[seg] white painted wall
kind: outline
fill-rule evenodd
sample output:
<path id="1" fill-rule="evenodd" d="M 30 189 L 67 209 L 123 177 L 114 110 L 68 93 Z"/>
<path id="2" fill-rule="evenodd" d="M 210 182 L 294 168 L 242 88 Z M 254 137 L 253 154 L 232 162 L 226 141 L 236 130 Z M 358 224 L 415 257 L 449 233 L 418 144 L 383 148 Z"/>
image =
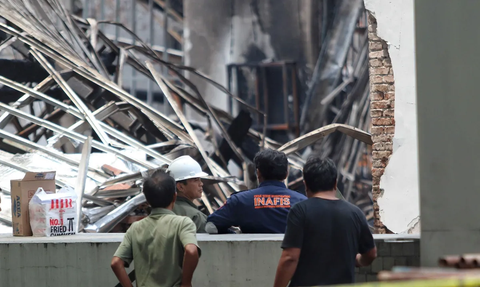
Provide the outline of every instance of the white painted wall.
<path id="1" fill-rule="evenodd" d="M 419 233 L 419 197 L 417 151 L 416 84 L 415 54 L 414 31 L 414 0 L 364 0 L 365 6 L 374 16 L 377 20 L 377 35 L 387 42 L 392 63 L 395 82 L 395 133 L 393 141 L 393 153 L 381 179 L 380 188 L 385 191 L 378 200 L 381 220 L 389 229 L 396 233 Z"/>

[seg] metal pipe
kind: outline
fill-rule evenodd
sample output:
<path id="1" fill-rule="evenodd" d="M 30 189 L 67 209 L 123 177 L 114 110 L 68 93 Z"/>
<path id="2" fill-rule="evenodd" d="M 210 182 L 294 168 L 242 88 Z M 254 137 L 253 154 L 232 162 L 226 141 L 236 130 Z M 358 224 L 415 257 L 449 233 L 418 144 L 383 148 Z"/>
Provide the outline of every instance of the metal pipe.
<path id="1" fill-rule="evenodd" d="M 264 118 L 263 131 L 262 148 L 265 149 L 265 143 L 267 131 L 268 121 L 267 114 L 268 116 L 268 89 L 266 81 L 266 76 L 265 67 L 262 67 L 261 70 L 263 88 L 264 100 Z"/>
<path id="2" fill-rule="evenodd" d="M 148 29 L 150 46 L 153 46 L 154 42 L 154 27 L 153 23 L 154 19 L 153 12 L 154 14 L 153 7 L 153 0 L 149 0 L 149 6 L 148 4 L 149 14 L 149 22 Z M 148 79 L 147 96 L 147 103 L 148 105 L 152 105 L 153 101 L 153 81 L 150 79 Z M 167 52 L 167 48 L 165 45 L 165 49 Z M 166 52 L 164 55 L 167 54 Z"/>
<path id="3" fill-rule="evenodd" d="M 231 65 L 227 65 L 227 88 L 231 93 L 232 91 L 232 83 L 233 79 L 232 72 L 233 68 Z M 228 97 L 227 112 L 230 112 L 228 113 L 233 114 L 233 101 L 231 97 Z"/>
<path id="4" fill-rule="evenodd" d="M 283 96 L 284 108 L 285 120 L 287 125 L 287 129 L 291 128 L 290 127 L 290 121 L 288 105 L 288 83 L 287 68 L 286 64 L 283 64 L 282 66 L 282 70 L 283 90 Z"/>
<path id="5" fill-rule="evenodd" d="M 164 35 L 164 41 L 163 45 L 165 48 L 165 52 L 163 55 L 163 60 L 166 62 L 170 61 L 169 60 L 168 50 L 170 46 L 169 42 L 168 23 L 169 14 L 170 6 L 170 2 L 169 0 L 165 0 L 164 13 L 164 32 L 163 37 Z M 163 65 L 163 73 L 165 78 L 169 79 L 169 70 L 167 65 Z M 168 106 L 164 100 L 164 113 L 168 115 Z M 152 42 L 152 48 L 153 46 L 154 42 L 153 44 Z"/>
<path id="6" fill-rule="evenodd" d="M 323 105 L 327 105 L 332 101 L 335 99 L 335 98 L 346 86 L 354 81 L 353 77 L 350 77 L 347 79 L 341 84 L 335 88 L 335 89 L 322 99 L 321 104 Z"/>
<path id="7" fill-rule="evenodd" d="M 293 105 L 294 116 L 295 128 L 295 135 L 296 137 L 300 136 L 299 118 L 298 99 L 297 81 L 296 70 L 296 64 L 291 64 L 292 66 L 292 70 L 291 77 L 292 85 Z"/>
<path id="8" fill-rule="evenodd" d="M 10 196 L 11 194 L 10 190 L 4 189 L 6 188 L 1 188 L 1 192 L 6 195 Z"/>
<path id="9" fill-rule="evenodd" d="M 205 160 L 210 171 L 215 176 L 219 176 L 208 161 L 208 156 L 203 148 L 201 143 L 195 133 L 190 124 L 178 106 L 176 102 L 171 95 L 169 90 L 160 75 L 156 72 L 155 68 L 151 62 L 147 62 L 147 68 L 149 69 L 166 98 L 170 104 L 170 105 L 180 120 L 195 143 L 200 153 Z M 202 193 L 202 200 L 207 208 L 210 214 L 213 213 L 213 210 L 208 199 L 204 193 Z"/>
<path id="10" fill-rule="evenodd" d="M 115 204 L 109 201 L 95 197 L 96 196 L 84 194 L 83 199 L 84 197 L 84 200 L 92 201 L 94 203 L 100 206 L 115 206 Z"/>
<path id="11" fill-rule="evenodd" d="M 53 79 L 50 75 L 38 84 L 32 89 L 35 91 L 42 92 L 46 90 L 50 87 L 50 84 Z M 14 107 L 22 107 L 25 105 L 29 104 L 35 99 L 28 94 L 25 94 L 19 99 L 14 103 L 11 105 Z M 8 113 L 3 113 L 0 117 L 0 129 L 3 129 L 9 122 L 13 116 Z"/>
<path id="12" fill-rule="evenodd" d="M 47 121 L 18 110 L 12 108 L 6 104 L 0 103 L 0 109 L 7 111 L 15 116 L 20 117 L 47 128 L 58 133 L 64 133 L 68 137 L 83 142 L 86 140 L 86 136 L 73 132 L 72 132 L 67 129 Z M 123 158 L 136 163 L 144 167 L 149 168 L 154 168 L 154 165 L 142 160 L 122 154 L 121 151 L 115 149 L 97 141 L 92 141 L 92 146 L 103 151 L 108 153 L 112 153 L 119 157 Z"/>
<path id="13" fill-rule="evenodd" d="M 85 63 L 78 61 L 74 58 L 68 59 L 59 56 L 50 50 L 50 48 L 44 46 L 33 39 L 27 37 L 18 31 L 0 22 L 0 30 L 6 33 L 16 36 L 20 40 L 30 46 L 33 46 L 47 55 L 51 58 L 59 62 L 63 65 L 71 69 L 79 75 L 91 81 L 101 87 L 111 92 L 123 100 L 129 102 L 146 113 L 148 117 L 151 116 L 152 121 L 156 122 L 161 125 L 168 125 L 181 131 L 184 131 L 184 128 L 167 117 L 159 113 L 153 108 L 137 98 L 132 96 L 117 86 L 112 84 L 110 80 L 99 73 L 95 70 L 85 65 Z M 79 67 L 83 67 L 85 69 L 80 69 Z"/>
<path id="14" fill-rule="evenodd" d="M 138 149 L 155 158 L 156 159 L 160 160 L 164 163 L 170 164 L 172 160 L 153 150 L 146 147 L 141 143 L 134 139 L 128 136 L 126 136 L 122 133 L 110 126 L 102 122 L 102 123 L 99 124 L 104 128 L 107 133 L 124 142 Z"/>
<path id="15" fill-rule="evenodd" d="M 133 67 L 131 71 L 130 94 L 136 97 L 136 71 Z M 136 2 L 138 1 L 131 1 L 132 5 L 131 14 L 131 18 L 132 28 L 133 33 L 136 33 Z M 135 38 L 132 34 L 131 39 L 132 37 L 132 44 L 135 45 Z"/>
<path id="16" fill-rule="evenodd" d="M 171 140 L 169 141 L 161 142 L 153 144 L 146 146 L 146 147 L 150 149 L 154 149 L 168 146 L 177 145 L 182 145 L 187 144 L 186 142 L 182 142 L 178 140 Z"/>
<path id="17" fill-rule="evenodd" d="M 77 208 L 76 212 L 77 216 L 77 233 L 81 232 L 82 223 L 81 219 L 82 213 L 82 203 L 86 182 L 89 163 L 91 151 L 91 144 L 93 139 L 90 135 L 85 142 L 82 150 L 81 163 L 80 161 L 79 171 L 77 179 L 77 183 L 75 189 L 77 196 Z"/>
<path id="18" fill-rule="evenodd" d="M 111 127 L 100 121 L 99 122 L 100 126 L 105 129 L 108 133 L 112 135 L 118 139 L 131 145 L 143 151 L 147 154 L 153 157 L 166 163 L 170 163 L 171 160 L 153 150 L 147 148 L 141 143 L 127 136 Z M 93 113 L 93 115 L 101 120 L 107 117 L 112 113 L 118 110 L 118 107 L 114 103 L 110 103 L 100 108 Z M 78 127 L 85 123 L 85 121 L 81 120 L 68 128 L 68 131 L 74 132 Z M 60 134 L 53 137 L 52 141 L 56 141 L 64 135 Z M 56 100 L 52 99 L 45 95 L 45 98 L 55 102 Z M 78 112 L 74 109 L 71 109 L 75 112 Z"/>
<path id="19" fill-rule="evenodd" d="M 5 24 L 0 22 L 0 30 L 11 35 L 17 36 L 19 40 L 33 47 L 37 47 L 38 49 L 46 54 L 53 59 L 58 61 L 67 66 L 69 66 L 74 63 L 76 66 L 74 67 L 86 67 L 85 63 L 78 58 L 70 57 L 67 59 L 63 57 L 59 57 L 55 52 L 51 51 L 50 47 L 46 46 L 37 40 L 32 38 L 27 37 L 22 33 L 15 29 Z"/>
<path id="20" fill-rule="evenodd" d="M 164 15 L 164 41 L 163 46 L 165 47 L 165 51 L 166 51 L 170 48 L 170 44 L 168 30 L 168 22 L 170 6 L 170 0 L 165 0 Z M 167 62 L 169 61 L 169 56 L 167 52 L 163 54 L 163 58 L 166 63 Z M 164 74 L 168 79 L 168 67 L 164 65 Z M 153 42 L 152 45 L 153 47 Z"/>
<path id="21" fill-rule="evenodd" d="M 172 58 L 172 63 L 180 65 L 181 63 L 182 57 L 184 57 L 184 53 L 183 51 L 170 48 L 167 51 L 164 46 L 158 45 L 152 45 L 151 48 L 157 55 L 161 55 L 163 59 L 163 54 L 167 52 L 170 60 Z M 144 46 L 138 43 L 137 39 L 131 34 L 131 38 L 123 37 L 119 36 L 117 45 L 120 47 L 130 47 L 134 50 L 142 53 L 145 52 Z M 115 40 L 115 36 L 108 34 L 103 34 L 101 37 L 104 37 L 110 41 Z M 114 46 L 112 50 L 116 50 Z M 100 36 L 100 32 L 99 35 Z"/>
<path id="22" fill-rule="evenodd" d="M 359 16 L 363 8 L 363 1 L 359 0 L 345 0 L 343 1 L 338 1 L 337 16 L 334 20 L 333 27 L 322 45 L 308 88 L 300 121 L 303 132 L 308 132 L 323 124 L 327 114 L 327 107 L 321 104 L 321 100 L 336 87 L 341 74 L 342 69 L 345 62 Z M 318 100 L 313 98 L 318 95 Z"/>
<path id="23" fill-rule="evenodd" d="M 107 215 L 93 224 L 88 225 L 83 229 L 88 233 L 106 233 L 110 231 L 127 216 L 140 205 L 145 203 L 146 199 L 143 193 L 141 193 L 126 202 L 107 214 Z"/>
<path id="24" fill-rule="evenodd" d="M 255 72 L 255 106 L 259 111 L 260 109 L 260 77 L 259 68 L 258 66 L 253 68 Z M 260 118 L 261 114 L 257 113 L 256 116 L 257 122 L 256 120 L 257 125 L 260 125 L 261 120 Z M 264 144 L 262 140 L 262 147 L 263 145 Z M 236 70 L 239 68 L 237 67 L 235 70 Z M 238 92 L 237 90 L 237 94 L 238 96 Z"/>
<path id="25" fill-rule="evenodd" d="M 5 161 L 1 159 L 0 160 L 0 164 L 25 173 L 30 172 L 32 171 L 17 164 L 10 161 Z M 69 185 L 64 182 L 60 180 L 56 179 L 55 180 L 56 184 L 59 186 L 64 186 Z"/>
<path id="26" fill-rule="evenodd" d="M 73 90 L 65 81 L 61 76 L 50 64 L 44 57 L 41 53 L 40 53 L 33 47 L 31 47 L 31 53 L 35 58 L 45 69 L 54 79 L 61 88 L 79 110 L 83 113 L 85 118 L 91 126 L 97 135 L 104 144 L 109 145 L 111 142 L 109 138 L 100 126 L 98 122 L 95 118 L 90 110 L 80 98 Z"/>
<path id="27" fill-rule="evenodd" d="M 101 190 L 96 193 L 95 196 L 99 198 L 115 198 L 133 196 L 137 195 L 140 191 L 140 190 L 139 186 L 135 188 L 131 188 L 120 190 L 122 189 L 116 190 Z"/>
<path id="28" fill-rule="evenodd" d="M 110 179 L 109 179 L 102 184 L 101 186 L 107 186 L 115 184 L 123 183 L 128 182 L 134 182 L 132 181 L 138 180 L 144 177 L 142 174 L 142 172 L 136 172 L 134 173 L 126 174 L 122 174 Z M 156 168 L 154 169 L 152 169 L 151 172 L 152 173 L 157 170 Z M 150 171 L 151 170 L 147 171 L 150 172 Z"/>
<path id="29" fill-rule="evenodd" d="M 190 82 L 188 83 L 189 87 L 193 89 L 198 99 L 203 106 L 205 106 L 209 116 L 211 116 L 217 125 L 220 129 L 224 138 L 236 156 L 240 159 L 244 159 L 241 150 L 237 148 L 233 141 L 231 139 L 227 131 L 224 126 L 219 119 L 214 110 L 210 106 L 199 92 L 197 88 Z M 172 97 L 168 89 L 167 82 L 169 86 L 173 86 L 168 79 L 161 77 L 155 70 L 151 62 L 147 62 L 147 67 L 150 71 L 163 92 L 166 96 L 171 106 L 174 110 L 177 115 L 181 118 L 180 113 L 184 117 L 183 111 L 178 108 L 177 104 Z M 187 120 L 185 119 L 181 122 L 188 131 L 187 126 L 190 126 Z M 179 77 L 185 81 L 188 81 L 188 80 L 176 71 L 176 73 Z M 191 131 L 188 132 L 192 138 L 196 137 L 192 129 Z M 205 152 L 201 153 L 203 158 L 206 160 L 207 156 Z M 197 148 L 200 150 L 201 145 L 196 141 Z M 210 165 L 209 169 L 213 172 Z M 168 96 L 165 94 L 168 93 Z"/>
<path id="30" fill-rule="evenodd" d="M 31 96 L 35 98 L 40 99 L 47 103 L 58 107 L 66 112 L 75 116 L 80 119 L 84 119 L 84 115 L 77 110 L 66 104 L 62 102 L 52 98 L 36 90 L 17 83 L 0 75 L 0 83 L 1 83 L 13 89 L 21 92 Z"/>
<path id="31" fill-rule="evenodd" d="M 13 43 L 17 41 L 17 37 L 13 36 L 12 36 L 0 44 L 0 53 L 6 48 L 13 44 Z"/>
<path id="32" fill-rule="evenodd" d="M 2 222 L 8 226 L 12 226 L 12 222 L 11 217 L 8 217 L 7 215 L 0 213 L 0 222 Z"/>
<path id="33" fill-rule="evenodd" d="M 115 22 L 119 23 L 120 21 L 120 0 L 116 0 L 115 3 Z M 119 30 L 118 26 L 115 26 L 115 41 L 117 41 L 119 36 Z M 133 0 L 135 1 L 137 0 Z"/>
<path id="34" fill-rule="evenodd" d="M 16 135 L 10 133 L 4 130 L 0 130 L 0 137 L 17 143 L 31 149 L 43 152 L 44 153 L 70 164 L 76 168 L 80 165 L 80 162 L 70 158 L 55 150 L 46 148 L 43 146 Z M 106 178 L 109 176 L 101 170 L 93 168 L 89 168 L 89 170 L 95 172 L 100 175 Z"/>
<path id="35" fill-rule="evenodd" d="M 106 118 L 107 118 L 111 115 L 119 110 L 118 106 L 112 101 L 98 109 L 93 112 L 93 114 L 97 120 L 102 121 Z M 88 125 L 88 123 L 84 120 L 79 120 L 69 127 L 67 129 L 73 132 L 77 132 L 83 125 Z M 63 136 L 62 134 L 58 134 L 49 138 L 48 141 L 50 143 L 54 143 L 58 141 Z M 82 132 L 81 130 L 80 133 Z"/>
<path id="36" fill-rule="evenodd" d="M 85 216 L 86 220 L 84 220 L 84 223 L 88 223 L 92 224 L 94 223 L 106 215 L 110 212 L 115 209 L 115 206 L 111 205 L 107 206 L 105 206 L 90 208 L 84 208 L 82 209 L 83 213 Z"/>

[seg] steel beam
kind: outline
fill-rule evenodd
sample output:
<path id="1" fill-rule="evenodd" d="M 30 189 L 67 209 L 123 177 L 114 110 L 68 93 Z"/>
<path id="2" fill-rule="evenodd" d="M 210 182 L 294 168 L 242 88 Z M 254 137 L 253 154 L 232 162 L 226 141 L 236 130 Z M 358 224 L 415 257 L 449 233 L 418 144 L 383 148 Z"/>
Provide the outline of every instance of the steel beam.
<path id="1" fill-rule="evenodd" d="M 49 155 L 60 160 L 70 164 L 76 168 L 79 168 L 80 162 L 65 156 L 65 155 L 53 149 L 50 149 L 19 136 L 10 133 L 4 130 L 0 130 L 0 137 L 4 139 L 12 141 L 27 148 L 39 151 Z M 89 170 L 98 174 L 108 179 L 108 175 L 104 172 L 102 170 L 93 168 L 89 168 Z"/>
<path id="2" fill-rule="evenodd" d="M 85 104 L 73 90 L 65 81 L 62 77 L 50 64 L 44 57 L 44 56 L 37 51 L 34 47 L 31 47 L 31 53 L 37 60 L 54 79 L 60 87 L 75 105 L 83 114 L 85 118 L 96 133 L 97 135 L 104 144 L 109 145 L 111 142 L 109 138 L 100 126 L 98 122 L 95 118 L 92 113 L 89 109 Z"/>
<path id="3" fill-rule="evenodd" d="M 83 197 L 85 189 L 90 156 L 91 150 L 91 146 L 93 138 L 90 135 L 85 142 L 83 146 L 81 160 L 79 168 L 79 173 L 77 179 L 77 183 L 75 187 L 75 191 L 77 195 L 77 208 L 76 212 L 77 216 L 77 233 L 81 232 L 82 222 L 81 224 L 82 212 L 82 205 Z"/>
<path id="4" fill-rule="evenodd" d="M 69 130 L 60 126 L 23 112 L 10 107 L 10 106 L 0 103 L 0 109 L 7 111 L 15 116 L 23 118 L 49 129 L 55 132 L 60 133 L 64 133 L 68 137 L 76 140 L 82 142 L 86 142 L 86 136 L 73 132 L 69 131 Z M 118 157 L 123 158 L 136 163 L 146 168 L 154 168 L 155 165 L 139 159 L 129 156 L 125 155 L 120 151 L 97 141 L 92 141 L 92 147 L 96 148 L 105 152 L 114 154 Z"/>

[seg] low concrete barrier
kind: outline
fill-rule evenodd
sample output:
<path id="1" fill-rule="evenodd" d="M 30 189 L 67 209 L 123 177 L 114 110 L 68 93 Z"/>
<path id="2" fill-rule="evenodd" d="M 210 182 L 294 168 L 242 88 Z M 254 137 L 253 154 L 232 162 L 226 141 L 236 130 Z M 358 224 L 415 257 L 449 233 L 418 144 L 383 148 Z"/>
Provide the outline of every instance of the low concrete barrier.
<path id="1" fill-rule="evenodd" d="M 89 286 L 114 286 L 118 283 L 110 267 L 110 261 L 116 249 L 123 238 L 123 234 L 108 233 L 106 234 L 81 234 L 69 236 L 45 238 L 35 237 L 13 237 L 9 234 L 0 234 L 0 287 L 14 286 L 19 287 L 35 286 L 42 287 Z M 284 235 L 255 234 L 223 235 L 198 234 L 198 240 L 203 253 L 194 276 L 193 286 L 249 286 L 272 286 L 278 261 L 281 252 L 280 245 Z M 412 266 L 419 266 L 419 236 L 405 235 L 375 235 L 379 258 L 369 267 L 357 269 L 357 282 L 374 281 L 379 270 L 390 270 L 393 265 Z"/>

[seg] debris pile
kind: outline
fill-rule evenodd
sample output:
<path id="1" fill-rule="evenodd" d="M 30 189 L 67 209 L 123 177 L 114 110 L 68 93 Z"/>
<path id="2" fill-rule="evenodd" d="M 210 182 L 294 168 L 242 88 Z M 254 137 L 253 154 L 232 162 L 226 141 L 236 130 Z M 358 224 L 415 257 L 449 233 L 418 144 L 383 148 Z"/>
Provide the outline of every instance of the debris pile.
<path id="1" fill-rule="evenodd" d="M 0 11 L 5 20 L 0 26 L 2 40 L 0 50 L 12 49 L 35 74 L 27 81 L 15 81 L 15 72 L 0 75 L 0 84 L 10 90 L 9 97 L 0 101 L 0 169 L 2 196 L 1 222 L 10 223 L 9 180 L 20 178 L 25 171 L 57 170 L 56 183 L 58 187 L 73 186 L 80 196 L 83 208 L 82 226 L 86 232 L 114 232 L 128 215 L 127 223 L 146 215 L 148 207 L 140 190 L 142 179 L 159 169 L 165 169 L 172 160 L 179 156 L 187 154 L 197 159 L 211 176 L 204 177 L 204 196 L 197 203 L 205 213 L 209 214 L 222 205 L 231 194 L 256 185 L 251 163 L 255 152 L 264 148 L 278 149 L 288 154 L 291 169 L 288 184 L 291 189 L 302 189 L 301 169 L 305 161 L 298 152 L 336 130 L 368 144 L 372 144 L 370 134 L 345 124 L 332 124 L 313 131 L 283 145 L 268 138 L 262 133 L 251 128 L 251 114 L 267 117 L 263 112 L 251 106 L 232 94 L 224 87 L 193 68 L 163 61 L 161 52 L 152 49 L 124 25 L 107 21 L 86 20 L 69 14 L 60 0 L 0 0 Z M 127 65 L 156 82 L 173 111 L 172 115 L 167 115 L 133 96 L 122 88 L 122 73 Z M 192 83 L 185 77 L 184 72 L 199 77 L 222 91 L 242 106 L 242 112 L 235 117 L 208 104 Z M 136 39 L 135 45 L 113 42 L 100 29 L 100 25 L 116 25 Z M 188 121 L 184 113 L 182 105 L 188 105 L 205 118 L 205 124 Z M 238 175 L 229 174 L 228 162 L 234 160 L 241 170 Z M 156 72 L 159 68 L 168 69 L 169 76 Z"/>

